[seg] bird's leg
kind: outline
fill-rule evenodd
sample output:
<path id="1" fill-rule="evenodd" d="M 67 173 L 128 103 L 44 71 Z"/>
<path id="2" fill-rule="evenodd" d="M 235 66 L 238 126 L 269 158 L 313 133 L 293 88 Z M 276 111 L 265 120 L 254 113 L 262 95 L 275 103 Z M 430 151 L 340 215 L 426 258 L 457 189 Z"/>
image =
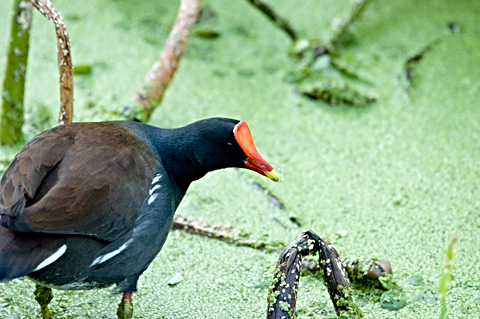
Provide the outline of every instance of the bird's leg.
<path id="1" fill-rule="evenodd" d="M 51 288 L 45 287 L 37 284 L 35 289 L 34 291 L 35 299 L 40 306 L 41 310 L 41 315 L 43 319 L 47 319 L 51 316 L 50 312 L 48 308 L 48 304 L 50 303 L 53 298 L 53 296 Z"/>
<path id="2" fill-rule="evenodd" d="M 133 315 L 132 293 L 131 291 L 130 291 L 123 293 L 123 296 L 118 308 L 117 313 L 117 315 L 118 319 L 131 319 Z"/>

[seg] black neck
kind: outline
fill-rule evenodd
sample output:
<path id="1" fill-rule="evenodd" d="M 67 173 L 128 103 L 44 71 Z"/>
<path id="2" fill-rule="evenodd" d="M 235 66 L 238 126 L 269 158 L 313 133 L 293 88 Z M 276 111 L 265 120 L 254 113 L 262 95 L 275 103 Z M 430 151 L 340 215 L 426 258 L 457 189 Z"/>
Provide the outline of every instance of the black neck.
<path id="1" fill-rule="evenodd" d="M 190 183 L 204 176 L 209 171 L 200 166 L 195 156 L 194 146 L 196 142 L 196 134 L 185 134 L 191 129 L 190 126 L 173 129 L 164 129 L 138 123 L 136 123 L 151 144 L 152 149 L 159 154 L 171 180 L 175 182 L 180 189 L 185 193 Z"/>

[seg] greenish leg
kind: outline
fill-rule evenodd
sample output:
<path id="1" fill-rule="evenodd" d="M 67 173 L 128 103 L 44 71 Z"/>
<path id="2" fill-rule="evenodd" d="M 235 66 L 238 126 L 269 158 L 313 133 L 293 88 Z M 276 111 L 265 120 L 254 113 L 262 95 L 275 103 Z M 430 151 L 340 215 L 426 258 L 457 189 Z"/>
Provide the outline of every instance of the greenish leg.
<path id="1" fill-rule="evenodd" d="M 50 303 L 53 298 L 53 296 L 51 288 L 45 287 L 37 284 L 34 292 L 35 298 L 35 299 L 38 303 L 40 305 L 42 318 L 47 319 L 51 317 L 51 316 L 50 312 L 48 308 L 48 304 Z"/>
<path id="2" fill-rule="evenodd" d="M 118 319 L 130 319 L 134 316 L 133 315 L 132 292 L 124 292 L 123 295 L 122 299 L 120 303 L 117 311 L 117 315 Z"/>

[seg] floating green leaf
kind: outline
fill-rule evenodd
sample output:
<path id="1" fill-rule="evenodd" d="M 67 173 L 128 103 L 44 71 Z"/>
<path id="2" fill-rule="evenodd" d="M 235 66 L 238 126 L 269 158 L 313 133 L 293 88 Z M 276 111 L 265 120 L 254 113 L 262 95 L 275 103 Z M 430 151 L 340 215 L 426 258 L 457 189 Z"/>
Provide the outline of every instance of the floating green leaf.
<path id="1" fill-rule="evenodd" d="M 90 65 L 76 65 L 78 66 L 74 66 L 73 71 L 75 75 L 87 75 L 91 73 L 91 69 L 92 70 Z"/>
<path id="2" fill-rule="evenodd" d="M 403 294 L 400 290 L 396 289 L 392 289 L 383 293 L 380 300 L 381 307 L 388 310 L 393 311 L 397 311 L 401 309 L 407 305 L 406 297 Z"/>
<path id="3" fill-rule="evenodd" d="M 423 277 L 419 276 L 414 276 L 407 279 L 407 283 L 414 286 L 418 286 L 423 285 L 424 282 Z"/>
<path id="4" fill-rule="evenodd" d="M 421 294 L 415 295 L 412 299 L 415 301 L 423 302 L 428 305 L 435 305 L 437 304 L 437 300 L 436 296 L 430 293 L 424 293 L 426 294 Z"/>

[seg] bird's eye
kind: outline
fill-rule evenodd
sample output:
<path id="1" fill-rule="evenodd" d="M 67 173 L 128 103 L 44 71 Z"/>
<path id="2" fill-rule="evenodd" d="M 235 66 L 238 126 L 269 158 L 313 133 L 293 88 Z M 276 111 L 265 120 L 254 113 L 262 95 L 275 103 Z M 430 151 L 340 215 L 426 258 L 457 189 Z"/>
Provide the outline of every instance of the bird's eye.
<path id="1" fill-rule="evenodd" d="M 234 146 L 231 142 L 227 142 L 223 144 L 224 149 L 227 151 L 232 151 L 236 149 L 235 144 Z"/>

